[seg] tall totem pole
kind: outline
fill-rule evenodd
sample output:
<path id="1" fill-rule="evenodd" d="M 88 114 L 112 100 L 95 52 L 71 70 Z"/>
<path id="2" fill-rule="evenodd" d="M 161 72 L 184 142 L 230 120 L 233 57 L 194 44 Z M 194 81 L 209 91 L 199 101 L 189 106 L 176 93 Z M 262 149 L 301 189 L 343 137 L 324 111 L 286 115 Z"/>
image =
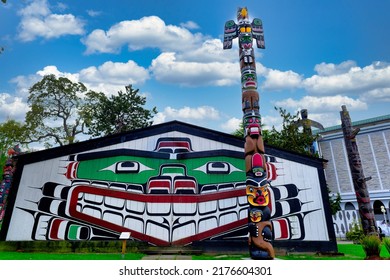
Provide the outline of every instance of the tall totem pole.
<path id="1" fill-rule="evenodd" d="M 372 177 L 365 177 L 361 163 L 360 155 L 356 141 L 356 136 L 360 129 L 352 129 L 352 125 L 350 115 L 344 104 L 340 113 L 343 133 L 345 145 L 348 157 L 349 164 L 354 188 L 358 204 L 359 210 L 359 214 L 361 219 L 363 230 L 366 235 L 372 234 L 373 235 L 377 235 L 376 225 L 374 213 L 370 203 L 370 199 L 366 183 Z"/>
<path id="2" fill-rule="evenodd" d="M 238 8 L 237 15 L 237 25 L 232 19 L 225 23 L 223 48 L 228 49 L 232 48 L 232 40 L 238 37 L 239 47 L 239 57 L 241 73 L 243 121 L 245 142 L 246 184 L 246 192 L 249 205 L 248 216 L 249 246 L 250 255 L 252 259 L 273 259 L 275 255 L 272 243 L 273 239 L 273 233 L 272 224 L 270 220 L 271 214 L 269 206 L 269 179 L 268 174 L 261 128 L 261 117 L 259 111 L 259 94 L 257 90 L 257 80 L 255 59 L 252 44 L 255 38 L 258 48 L 265 49 L 262 21 L 256 17 L 251 23 L 249 20 L 247 8 Z"/>

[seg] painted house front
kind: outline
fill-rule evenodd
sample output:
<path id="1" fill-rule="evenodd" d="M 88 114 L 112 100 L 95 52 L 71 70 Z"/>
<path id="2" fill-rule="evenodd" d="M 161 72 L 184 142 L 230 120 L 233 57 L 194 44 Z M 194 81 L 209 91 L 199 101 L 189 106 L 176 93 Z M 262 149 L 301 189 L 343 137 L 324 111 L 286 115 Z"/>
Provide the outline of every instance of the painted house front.
<path id="1" fill-rule="evenodd" d="M 246 194 L 246 179 L 243 140 L 227 134 L 175 121 L 142 129 L 19 156 L 0 236 L 2 240 L 69 240 L 73 241 L 96 240 L 117 240 L 122 233 L 130 232 L 130 238 L 159 246 L 184 245 L 207 241 L 242 240 L 244 244 L 247 238 L 248 208 Z M 322 160 L 280 150 L 267 146 L 266 155 L 271 201 L 270 205 L 275 246 L 308 251 L 333 251 L 337 250 L 327 194 Z"/>

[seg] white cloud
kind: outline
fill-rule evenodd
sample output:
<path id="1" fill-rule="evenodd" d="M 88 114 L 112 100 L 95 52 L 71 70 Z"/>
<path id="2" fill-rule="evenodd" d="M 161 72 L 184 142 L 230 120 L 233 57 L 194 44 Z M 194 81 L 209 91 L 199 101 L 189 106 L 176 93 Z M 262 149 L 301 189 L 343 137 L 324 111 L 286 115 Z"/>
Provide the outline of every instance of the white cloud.
<path id="1" fill-rule="evenodd" d="M 262 85 L 264 90 L 289 90 L 302 89 L 311 95 L 321 95 L 325 97 L 320 102 L 325 102 L 326 106 L 330 106 L 330 102 L 340 102 L 343 97 L 345 102 L 357 108 L 366 109 L 367 103 L 384 102 L 388 102 L 390 98 L 390 64 L 385 62 L 375 62 L 370 65 L 364 67 L 360 67 L 353 61 L 350 60 L 339 63 L 341 64 L 325 63 L 317 64 L 314 68 L 317 74 L 307 78 L 293 71 L 283 71 L 264 68 L 258 71 L 258 76 L 262 76 L 266 79 Z M 347 94 L 350 99 L 345 99 Z M 350 97 L 355 95 L 357 99 Z M 308 97 L 304 100 L 308 101 Z"/>
<path id="2" fill-rule="evenodd" d="M 173 51 L 195 49 L 194 46 L 198 45 L 205 40 L 205 36 L 198 33 L 194 34 L 187 29 L 182 27 L 171 25 L 166 25 L 163 20 L 156 16 L 150 16 L 135 20 L 122 21 L 112 26 L 109 30 L 105 31 L 101 29 L 97 29 L 91 32 L 83 41 L 87 48 L 86 54 L 97 53 L 116 53 L 120 51 L 123 45 L 127 45 L 129 50 L 138 50 L 146 48 L 156 48 L 165 51 Z"/>
<path id="3" fill-rule="evenodd" d="M 37 0 L 35 1 L 30 1 L 30 4 L 25 7 L 19 11 L 19 14 L 24 17 L 35 16 L 46 16 L 50 14 L 50 10 L 48 6 L 47 0 Z"/>
<path id="4" fill-rule="evenodd" d="M 42 37 L 47 39 L 56 38 L 67 35 L 82 35 L 84 32 L 84 22 L 71 14 L 57 14 L 51 13 L 46 0 L 41 0 L 37 1 L 34 1 L 18 12 L 22 16 L 19 26 L 19 38 L 23 41 L 33 41 L 38 37 Z"/>
<path id="5" fill-rule="evenodd" d="M 73 82 L 79 82 L 79 76 L 76 72 L 75 74 L 66 72 L 61 72 L 57 67 L 53 65 L 48 65 L 50 66 L 46 66 L 41 70 L 37 71 L 37 76 L 41 79 L 46 75 L 50 75 L 52 74 L 58 77 L 63 77 L 67 78 Z"/>
<path id="6" fill-rule="evenodd" d="M 232 133 L 239 129 L 241 122 L 242 124 L 242 119 L 239 119 L 234 117 L 229 119 L 226 122 L 221 124 L 221 128 L 228 133 Z"/>
<path id="7" fill-rule="evenodd" d="M 320 76 L 331 76 L 348 73 L 350 69 L 356 67 L 356 62 L 351 60 L 346 61 L 339 63 L 341 64 L 326 63 L 322 62 L 322 63 L 316 65 L 314 69 Z"/>
<path id="8" fill-rule="evenodd" d="M 218 62 L 203 63 L 195 62 L 177 61 L 175 53 L 163 53 L 153 60 L 150 69 L 156 80 L 166 83 L 170 83 L 185 86 L 227 86 L 239 83 L 239 69 L 236 63 L 224 62 L 226 63 Z"/>
<path id="9" fill-rule="evenodd" d="M 24 117 L 27 111 L 28 111 L 28 107 L 21 97 L 14 97 L 7 93 L 0 93 L 0 118 L 2 119 L 6 119 L 8 118 L 13 119 L 19 121 L 24 121 Z"/>
<path id="10" fill-rule="evenodd" d="M 104 84 L 102 83 L 124 86 L 129 84 L 138 85 L 143 84 L 149 77 L 148 70 L 138 65 L 134 61 L 130 60 L 125 63 L 108 61 L 99 66 L 91 66 L 87 68 L 82 69 L 79 73 L 80 79 L 83 83 L 87 83 L 93 85 Z"/>
<path id="11" fill-rule="evenodd" d="M 363 110 L 367 109 L 367 104 L 359 99 L 354 99 L 350 97 L 339 95 L 334 96 L 327 96 L 323 97 L 307 96 L 302 97 L 300 100 L 295 100 L 291 98 L 275 102 L 276 106 L 284 108 L 292 108 L 296 112 L 302 109 L 308 109 L 309 113 L 312 112 L 324 112 L 339 111 L 342 105 L 346 105 L 351 110 Z"/>
<path id="12" fill-rule="evenodd" d="M 220 114 L 218 110 L 210 106 L 191 107 L 185 106 L 178 109 L 169 106 L 164 108 L 164 110 L 157 113 L 154 118 L 154 124 L 162 123 L 166 121 L 177 120 L 185 122 L 189 121 L 192 123 L 197 123 L 201 126 L 202 121 L 218 121 L 220 118 Z"/>
<path id="13" fill-rule="evenodd" d="M 321 64 L 316 66 L 315 68 L 319 75 L 314 75 L 311 77 L 304 80 L 302 86 L 309 92 L 315 94 L 322 94 L 326 95 L 333 94 L 362 94 L 377 89 L 390 88 L 390 65 L 382 62 L 376 62 L 363 68 L 356 66 L 354 62 L 348 61 L 339 65 L 327 64 Z"/>
<path id="14" fill-rule="evenodd" d="M 390 87 L 386 88 L 381 88 L 375 89 L 368 91 L 362 95 L 361 100 L 367 102 L 367 103 L 374 102 L 390 102 Z"/>
<path id="15" fill-rule="evenodd" d="M 180 26 L 187 29 L 199 29 L 199 25 L 195 22 L 191 21 L 186 21 L 188 22 L 182 23 L 181 22 Z"/>
<path id="16" fill-rule="evenodd" d="M 265 71 L 264 75 L 266 79 L 263 85 L 263 88 L 269 90 L 293 89 L 296 88 L 300 87 L 302 82 L 302 76 L 290 70 L 288 71 L 283 71 L 272 69 L 268 69 L 270 70 Z"/>
<path id="17" fill-rule="evenodd" d="M 100 15 L 101 14 L 103 13 L 100 11 L 91 10 L 87 10 L 87 14 L 92 17 L 96 17 Z"/>

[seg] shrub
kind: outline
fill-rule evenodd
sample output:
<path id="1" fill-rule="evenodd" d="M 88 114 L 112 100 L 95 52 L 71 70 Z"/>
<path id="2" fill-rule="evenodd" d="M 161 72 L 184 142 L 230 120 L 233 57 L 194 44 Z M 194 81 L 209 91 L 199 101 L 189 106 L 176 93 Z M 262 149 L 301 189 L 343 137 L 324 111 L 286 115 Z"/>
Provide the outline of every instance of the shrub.
<path id="1" fill-rule="evenodd" d="M 352 227 L 350 231 L 346 233 L 346 237 L 347 239 L 352 241 L 355 243 L 359 243 L 364 236 L 364 232 L 363 231 L 360 227 L 358 223 L 355 220 L 352 224 Z"/>
<path id="2" fill-rule="evenodd" d="M 361 243 L 367 258 L 374 257 L 379 257 L 380 255 L 381 245 L 381 241 L 379 237 L 375 235 L 367 235 L 361 239 Z"/>
<path id="3" fill-rule="evenodd" d="M 390 254 L 390 237 L 386 237 L 382 239 L 382 242 L 389 254 Z"/>

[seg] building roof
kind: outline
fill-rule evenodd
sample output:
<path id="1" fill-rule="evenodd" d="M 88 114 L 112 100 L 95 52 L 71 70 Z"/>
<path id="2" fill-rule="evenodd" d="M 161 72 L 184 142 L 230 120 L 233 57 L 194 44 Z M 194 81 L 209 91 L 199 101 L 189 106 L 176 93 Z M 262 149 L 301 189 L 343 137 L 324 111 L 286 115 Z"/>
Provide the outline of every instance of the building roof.
<path id="1" fill-rule="evenodd" d="M 390 124 L 390 114 L 386 115 L 385 115 L 367 119 L 352 122 L 352 126 L 356 128 L 369 127 L 374 126 L 380 124 Z M 338 125 L 334 126 L 328 127 L 322 130 L 313 130 L 313 134 L 325 134 L 330 133 L 337 132 L 342 130 L 341 125 Z"/>

